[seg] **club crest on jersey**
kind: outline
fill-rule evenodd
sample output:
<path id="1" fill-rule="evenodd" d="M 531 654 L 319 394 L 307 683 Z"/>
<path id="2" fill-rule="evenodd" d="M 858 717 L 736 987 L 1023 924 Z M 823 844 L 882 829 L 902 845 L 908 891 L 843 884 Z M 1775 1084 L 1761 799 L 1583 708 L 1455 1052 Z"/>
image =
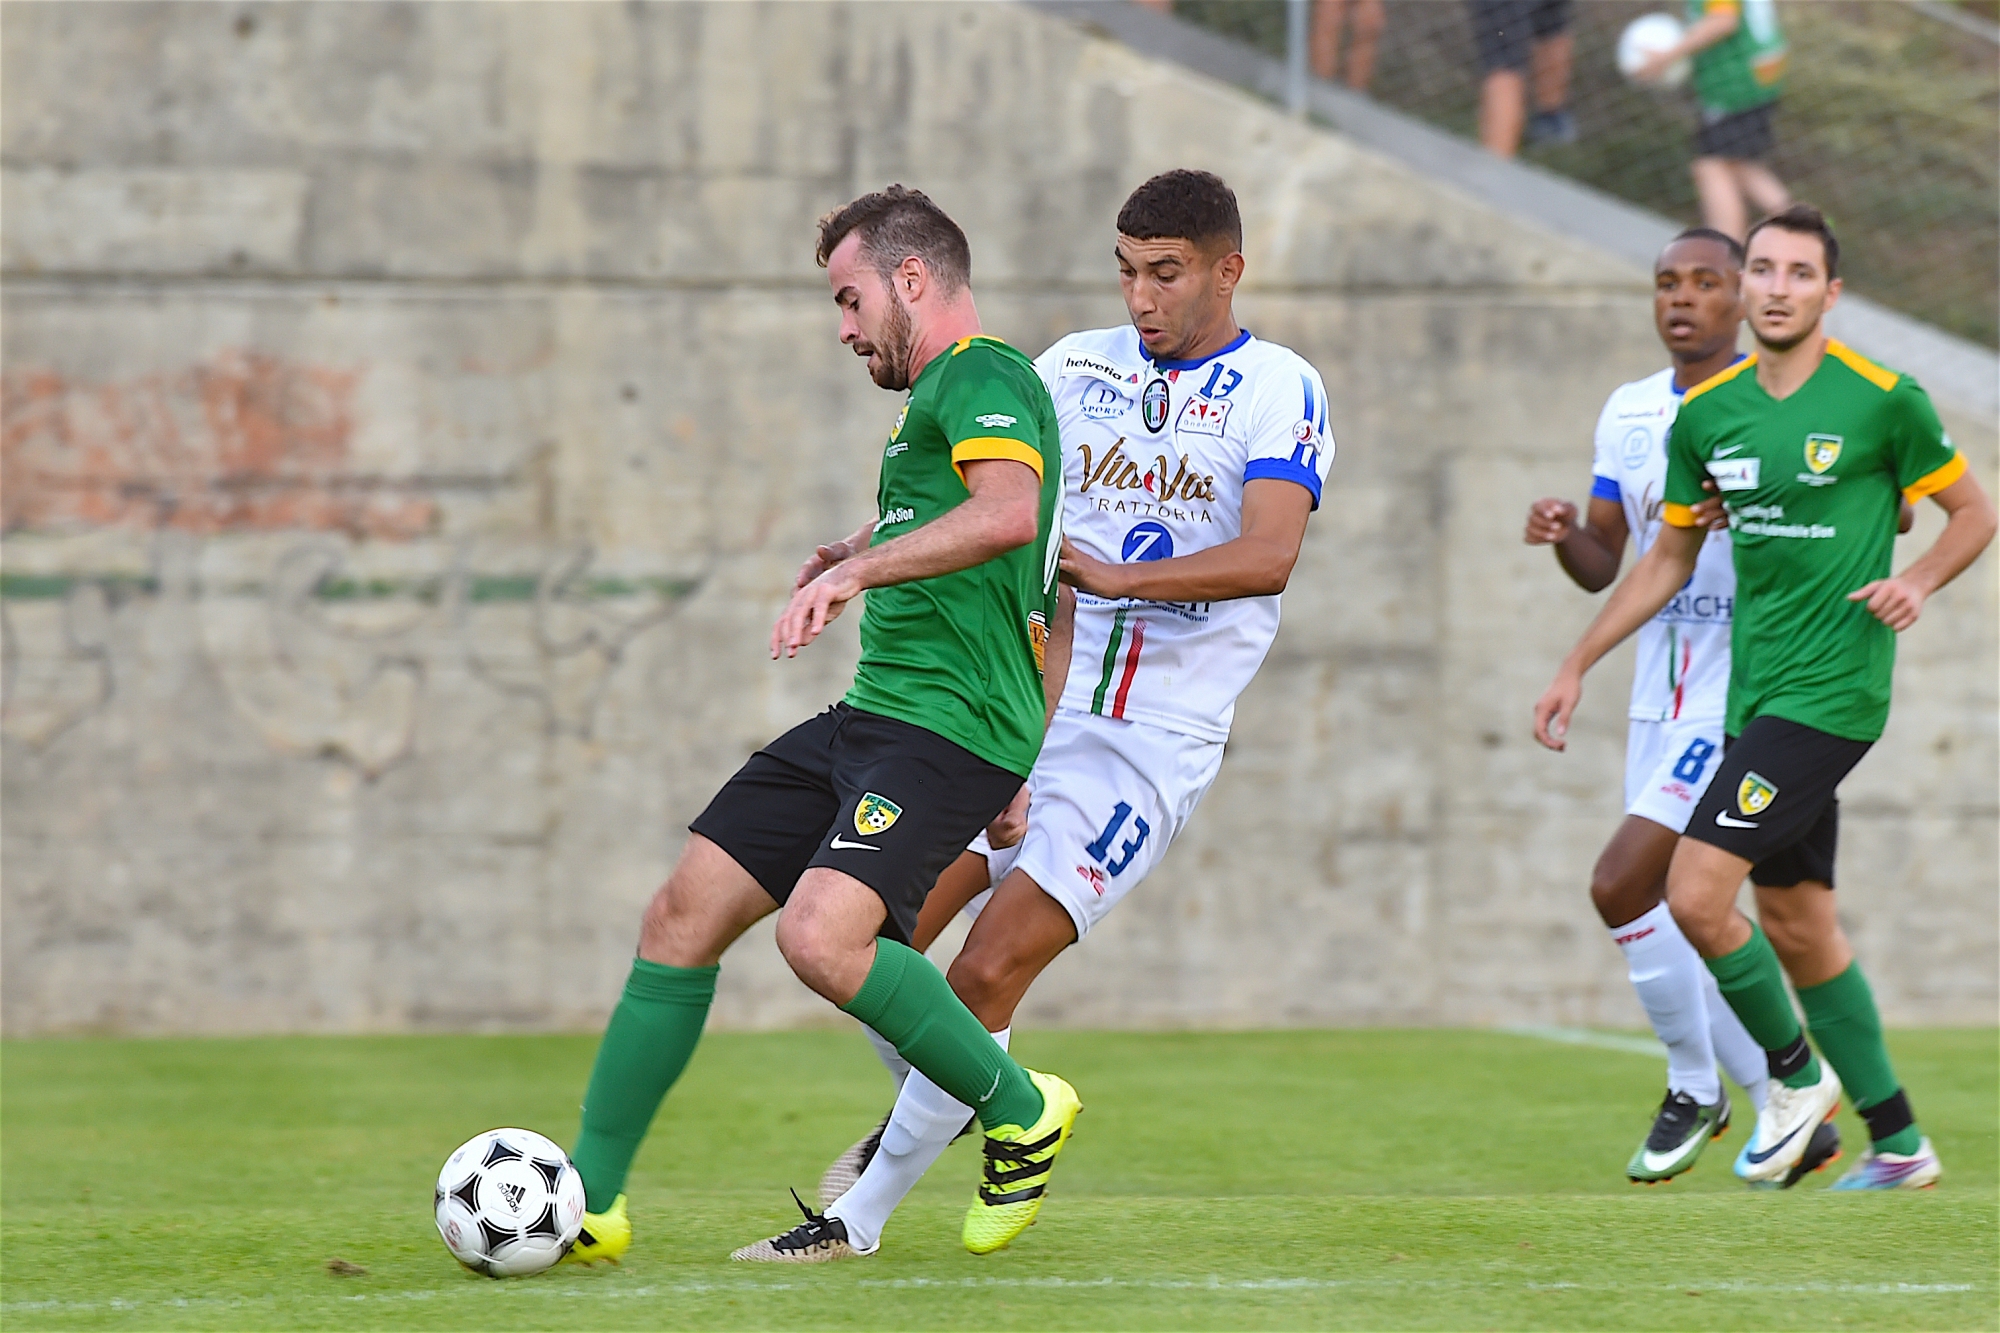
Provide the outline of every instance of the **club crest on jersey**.
<path id="1" fill-rule="evenodd" d="M 892 442 L 897 439 L 907 419 L 910 404 L 906 402 L 899 413 L 889 438 Z"/>
<path id="2" fill-rule="evenodd" d="M 1816 475 L 1823 474 L 1836 462 L 1840 454 L 1843 442 L 1843 436 L 1814 433 L 1806 436 L 1804 450 L 1806 463 L 1811 472 Z"/>
<path id="3" fill-rule="evenodd" d="M 864 837 L 878 835 L 892 827 L 902 813 L 902 807 L 872 791 L 864 794 L 857 806 L 853 820 L 857 833 Z"/>
<path id="4" fill-rule="evenodd" d="M 1196 396 L 1185 403 L 1176 426 L 1176 430 L 1221 437 L 1232 403 L 1225 401 L 1219 401 Z"/>
<path id="5" fill-rule="evenodd" d="M 1754 816 L 1768 808 L 1778 793 L 1778 787 L 1753 771 L 1747 773 L 1740 782 L 1736 795 L 1736 803 L 1740 813 L 1746 816 Z"/>
<path id="6" fill-rule="evenodd" d="M 1142 421 L 1147 432 L 1157 433 L 1165 426 L 1169 408 L 1169 390 L 1166 380 L 1156 377 L 1146 384 L 1141 397 Z"/>

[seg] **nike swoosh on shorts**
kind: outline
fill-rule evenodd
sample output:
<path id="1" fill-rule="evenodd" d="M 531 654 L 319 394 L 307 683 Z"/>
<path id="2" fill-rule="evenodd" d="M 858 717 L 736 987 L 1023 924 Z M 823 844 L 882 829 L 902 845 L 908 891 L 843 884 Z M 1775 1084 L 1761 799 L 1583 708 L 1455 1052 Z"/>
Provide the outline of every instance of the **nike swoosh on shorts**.
<path id="1" fill-rule="evenodd" d="M 833 849 L 858 849 L 874 851 L 880 850 L 879 847 L 861 842 L 845 840 L 841 836 L 837 835 L 830 840 L 829 846 Z"/>
<path id="2" fill-rule="evenodd" d="M 1718 810 L 1715 820 L 1716 825 L 1726 827 L 1754 829 L 1760 826 L 1753 821 L 1746 821 L 1738 820 L 1727 815 L 1726 811 Z"/>

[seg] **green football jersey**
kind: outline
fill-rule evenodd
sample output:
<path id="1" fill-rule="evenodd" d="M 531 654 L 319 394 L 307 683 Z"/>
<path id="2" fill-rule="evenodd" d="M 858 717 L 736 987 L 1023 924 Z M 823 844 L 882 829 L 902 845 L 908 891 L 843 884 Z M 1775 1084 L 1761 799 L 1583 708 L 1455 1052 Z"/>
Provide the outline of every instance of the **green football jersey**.
<path id="1" fill-rule="evenodd" d="M 1689 25 L 1716 11 L 1735 9 L 1738 13 L 1738 26 L 1731 35 L 1694 56 L 1694 72 L 1697 95 L 1703 108 L 1721 114 L 1735 114 L 1775 101 L 1781 95 L 1788 52 L 1773 0 L 1687 0 Z"/>
<path id="2" fill-rule="evenodd" d="M 1703 480 L 1714 479 L 1729 514 L 1737 583 L 1726 730 L 1738 736 L 1753 717 L 1775 716 L 1853 741 L 1878 740 L 1888 716 L 1896 634 L 1847 594 L 1890 574 L 1901 498 L 1919 499 L 1952 484 L 1966 469 L 1923 390 L 1911 378 L 1875 364 L 1831 340 L 1820 366 L 1804 385 L 1780 402 L 1759 385 L 1753 355 L 1688 391 L 1671 430 L 1662 519 L 1678 527 L 1694 526 L 1691 507 L 1704 499 Z"/>
<path id="3" fill-rule="evenodd" d="M 969 498 L 962 465 L 977 460 L 1010 459 L 1032 466 L 1041 480 L 1037 541 L 958 572 L 867 591 L 860 626 L 861 660 L 846 702 L 858 709 L 894 717 L 942 735 L 998 766 L 1026 777 L 1040 751 L 1044 732 L 1043 655 L 1056 607 L 1062 465 L 1058 425 L 1049 392 L 1027 357 L 996 338 L 964 338 L 922 368 L 884 449 L 878 486 L 878 518 L 871 544 L 880 544 L 932 521 Z"/>

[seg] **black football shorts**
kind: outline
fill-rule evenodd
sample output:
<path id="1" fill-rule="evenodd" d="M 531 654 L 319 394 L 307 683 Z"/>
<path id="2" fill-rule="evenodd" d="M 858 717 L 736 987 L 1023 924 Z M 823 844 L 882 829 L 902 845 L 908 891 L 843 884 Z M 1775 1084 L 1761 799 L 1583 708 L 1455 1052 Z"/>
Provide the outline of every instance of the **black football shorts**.
<path id="1" fill-rule="evenodd" d="M 1773 102 L 1734 113 L 1704 113 L 1695 138 L 1695 155 L 1739 161 L 1755 161 L 1767 157 L 1774 149 L 1773 118 L 1777 103 Z"/>
<path id="2" fill-rule="evenodd" d="M 1762 887 L 1790 887 L 1807 880 L 1833 885 L 1838 835 L 1837 786 L 1871 748 L 1871 743 L 1844 739 L 1779 717 L 1753 718 L 1738 737 L 1726 737 L 1722 764 L 1689 821 L 1684 834 L 1752 862 L 1751 880 Z"/>
<path id="3" fill-rule="evenodd" d="M 942 872 L 1016 795 L 1025 780 L 925 728 L 840 703 L 801 724 L 752 755 L 689 827 L 730 855 L 782 906 L 808 867 L 827 866 L 860 880 L 882 898 L 888 913 L 881 934 L 907 945 L 925 898 Z"/>

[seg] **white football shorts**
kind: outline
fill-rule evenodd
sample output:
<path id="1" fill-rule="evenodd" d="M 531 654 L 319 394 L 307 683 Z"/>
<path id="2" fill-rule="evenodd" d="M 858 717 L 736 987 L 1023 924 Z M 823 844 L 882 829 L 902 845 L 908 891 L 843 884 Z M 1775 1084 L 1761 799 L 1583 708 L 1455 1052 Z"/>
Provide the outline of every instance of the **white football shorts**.
<path id="1" fill-rule="evenodd" d="M 1724 720 L 1713 717 L 1654 722 L 1633 720 L 1629 726 L 1626 762 L 1625 793 L 1627 813 L 1645 818 L 1681 834 L 1723 758 Z"/>
<path id="2" fill-rule="evenodd" d="M 996 886 L 1012 869 L 1021 868 L 1070 914 L 1080 938 L 1157 865 L 1219 773 L 1225 746 L 1147 724 L 1058 708 L 1029 779 L 1030 803 L 1027 834 L 1015 846 L 994 851 L 982 832 L 969 849 L 986 856 L 990 882 Z M 975 916 L 988 895 L 981 894 L 967 909 Z"/>

